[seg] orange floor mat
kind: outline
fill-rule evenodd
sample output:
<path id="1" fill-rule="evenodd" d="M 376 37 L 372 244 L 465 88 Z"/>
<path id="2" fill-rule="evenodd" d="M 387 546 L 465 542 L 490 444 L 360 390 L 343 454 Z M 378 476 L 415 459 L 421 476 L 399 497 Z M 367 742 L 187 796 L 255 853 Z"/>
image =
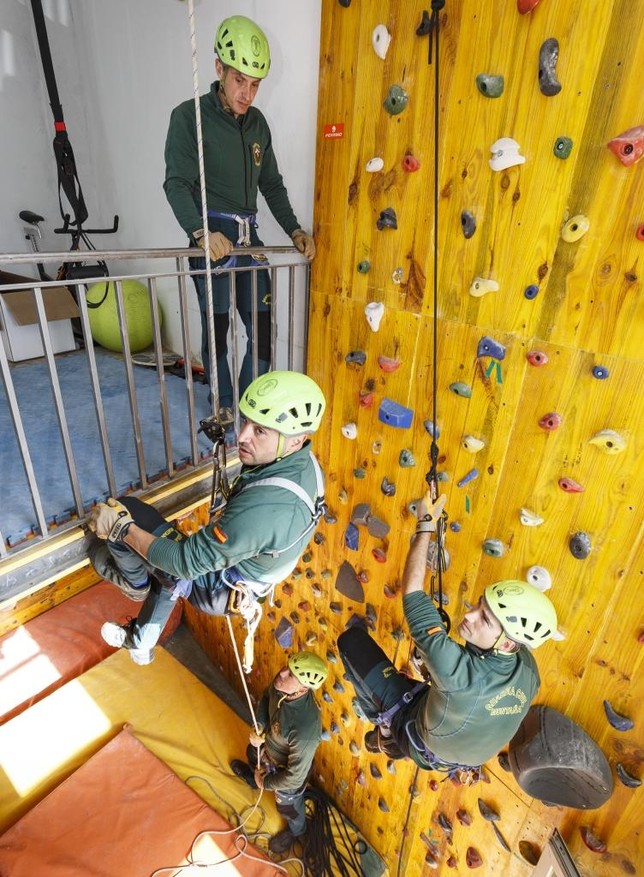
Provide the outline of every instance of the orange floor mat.
<path id="1" fill-rule="evenodd" d="M 139 741 L 125 729 L 69 777 L 0 838 L 0 874 L 4 877 L 30 877 L 45 874 L 49 877 L 150 877 L 159 868 L 164 877 L 182 874 L 179 866 L 189 861 L 186 857 L 200 832 L 211 830 L 225 831 L 231 827 Z M 255 859 L 239 853 L 234 841 L 235 835 L 206 835 L 194 846 L 195 862 L 217 864 L 217 875 L 242 875 L 246 877 L 273 877 L 281 872 L 260 852 L 249 845 L 244 852 Z M 200 873 L 215 873 L 215 869 L 199 868 Z"/>
<path id="2" fill-rule="evenodd" d="M 107 619 L 123 622 L 129 617 L 136 616 L 142 604 L 129 600 L 113 585 L 101 582 L 51 609 L 17 629 L 0 637 L 0 725 L 4 723 L 64 684 L 97 664 L 114 651 L 100 637 L 100 627 Z M 178 604 L 165 631 L 166 638 L 175 630 L 181 616 L 181 608 Z"/>

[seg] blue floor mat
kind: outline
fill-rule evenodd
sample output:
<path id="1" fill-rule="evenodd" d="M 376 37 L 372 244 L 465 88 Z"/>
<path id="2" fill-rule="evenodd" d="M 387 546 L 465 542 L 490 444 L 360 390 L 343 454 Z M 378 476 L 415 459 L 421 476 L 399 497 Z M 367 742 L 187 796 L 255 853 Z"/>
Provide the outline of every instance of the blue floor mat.
<path id="1" fill-rule="evenodd" d="M 43 359 L 11 365 L 11 374 L 47 523 L 62 523 L 76 512 L 47 366 Z M 81 493 L 86 508 L 107 495 L 108 486 L 90 380 L 89 366 L 85 350 L 56 356 L 56 363 Z M 97 348 L 95 352 L 104 411 L 118 494 L 140 486 L 137 457 L 124 364 L 119 356 Z M 2 475 L 2 501 L 0 505 L 0 531 L 8 544 L 13 545 L 30 536 L 36 527 L 36 518 L 3 383 L 0 379 L 0 471 Z M 146 474 L 152 482 L 167 470 L 161 415 L 159 381 L 156 369 L 135 367 L 134 371 Z M 190 427 L 188 417 L 186 382 L 182 378 L 165 374 L 174 465 L 180 467 L 191 459 Z M 194 383 L 196 422 L 210 414 L 207 385 Z M 201 458 L 211 453 L 212 446 L 202 433 L 198 435 L 198 447 Z"/>

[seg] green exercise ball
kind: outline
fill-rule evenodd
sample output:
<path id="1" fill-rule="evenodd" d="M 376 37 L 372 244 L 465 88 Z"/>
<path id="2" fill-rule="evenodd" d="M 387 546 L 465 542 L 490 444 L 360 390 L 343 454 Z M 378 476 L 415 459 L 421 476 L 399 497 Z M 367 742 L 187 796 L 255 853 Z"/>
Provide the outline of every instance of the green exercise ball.
<path id="1" fill-rule="evenodd" d="M 90 327 L 94 341 L 106 349 L 118 352 L 122 352 L 122 341 L 119 326 L 115 286 L 113 282 L 98 282 L 88 288 L 86 297 Z M 122 284 L 123 300 L 126 317 L 130 349 L 133 354 L 148 347 L 153 343 L 153 329 L 148 287 L 137 280 L 123 280 Z M 162 314 L 159 308 L 160 324 L 162 323 Z"/>

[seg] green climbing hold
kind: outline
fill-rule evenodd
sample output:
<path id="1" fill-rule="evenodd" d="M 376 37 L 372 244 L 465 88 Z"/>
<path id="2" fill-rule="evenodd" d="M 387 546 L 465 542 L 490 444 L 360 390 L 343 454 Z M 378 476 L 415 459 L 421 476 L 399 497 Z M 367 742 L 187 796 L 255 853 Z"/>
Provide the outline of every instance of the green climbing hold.
<path id="1" fill-rule="evenodd" d="M 566 159 L 570 156 L 573 146 L 573 142 L 571 138 L 565 136 L 561 136 L 556 139 L 553 149 L 553 152 L 556 157 L 562 159 Z"/>
<path id="2" fill-rule="evenodd" d="M 386 111 L 391 115 L 396 115 L 401 113 L 406 108 L 408 101 L 408 96 L 404 89 L 398 85 L 392 85 L 390 88 L 383 104 Z"/>
<path id="3" fill-rule="evenodd" d="M 414 467 L 416 463 L 415 458 L 411 450 L 403 449 L 399 455 L 399 465 L 404 468 L 409 468 Z"/>
<path id="4" fill-rule="evenodd" d="M 502 75 L 480 74 L 476 76 L 476 84 L 480 93 L 489 98 L 495 98 L 500 96 L 504 90 L 504 78 Z"/>

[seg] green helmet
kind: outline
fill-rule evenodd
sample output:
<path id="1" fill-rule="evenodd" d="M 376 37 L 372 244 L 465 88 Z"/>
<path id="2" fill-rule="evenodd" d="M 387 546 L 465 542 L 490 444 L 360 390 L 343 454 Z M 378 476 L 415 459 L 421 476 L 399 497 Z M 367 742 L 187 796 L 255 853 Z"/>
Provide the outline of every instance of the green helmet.
<path id="1" fill-rule="evenodd" d="M 250 77 L 261 79 L 265 78 L 268 73 L 270 65 L 270 51 L 268 41 L 263 31 L 250 19 L 244 16 L 232 16 L 222 21 L 216 33 L 214 49 L 222 64 L 229 66 Z"/>
<path id="2" fill-rule="evenodd" d="M 535 648 L 553 636 L 557 629 L 557 621 L 556 610 L 548 597 L 532 585 L 518 580 L 507 580 L 494 583 L 486 588 L 485 597 L 490 610 L 500 623 L 507 636 L 515 641 Z"/>
<path id="3" fill-rule="evenodd" d="M 314 433 L 319 427 L 326 405 L 324 396 L 318 385 L 309 377 L 301 373 L 289 371 L 275 371 L 261 375 L 248 386 L 240 401 L 239 408 L 244 417 L 260 425 L 274 429 L 286 436 L 294 436 L 306 433 Z"/>
<path id="4" fill-rule="evenodd" d="M 304 651 L 296 654 L 290 657 L 288 661 L 288 666 L 291 672 L 298 680 L 303 685 L 312 689 L 318 689 L 324 682 L 328 674 L 328 670 L 322 659 L 317 655 L 313 653 Z"/>

